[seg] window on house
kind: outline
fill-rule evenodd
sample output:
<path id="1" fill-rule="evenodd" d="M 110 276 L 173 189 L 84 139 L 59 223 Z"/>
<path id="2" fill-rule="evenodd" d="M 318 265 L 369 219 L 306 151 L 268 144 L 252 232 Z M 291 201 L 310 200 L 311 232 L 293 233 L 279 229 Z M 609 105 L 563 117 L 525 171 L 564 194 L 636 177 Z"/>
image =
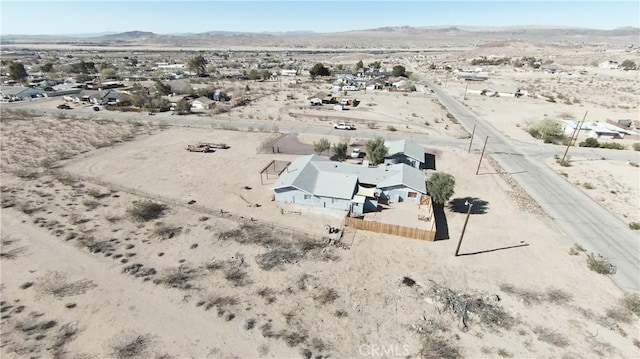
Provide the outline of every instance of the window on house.
<path id="1" fill-rule="evenodd" d="M 417 193 L 415 192 L 408 192 L 408 198 L 415 198 L 417 197 Z"/>
<path id="2" fill-rule="evenodd" d="M 304 197 L 305 200 L 310 200 L 311 199 L 311 195 L 305 194 Z"/>

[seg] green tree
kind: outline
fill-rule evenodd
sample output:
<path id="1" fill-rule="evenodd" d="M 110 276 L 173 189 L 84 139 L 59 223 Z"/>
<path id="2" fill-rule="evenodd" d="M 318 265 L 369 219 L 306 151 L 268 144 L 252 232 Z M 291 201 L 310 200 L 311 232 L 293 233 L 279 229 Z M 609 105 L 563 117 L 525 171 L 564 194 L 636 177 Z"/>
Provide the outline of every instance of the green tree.
<path id="1" fill-rule="evenodd" d="M 322 63 L 316 63 L 309 71 L 311 75 L 311 77 L 315 79 L 315 77 L 320 76 L 327 76 L 331 75 L 329 69 L 325 67 Z"/>
<path id="2" fill-rule="evenodd" d="M 208 62 L 202 55 L 198 55 L 188 60 L 187 65 L 188 68 L 199 76 L 205 73 L 206 66 Z"/>
<path id="3" fill-rule="evenodd" d="M 550 140 L 552 143 L 554 139 L 561 138 L 563 133 L 562 127 L 559 122 L 549 118 L 543 120 L 537 124 L 536 128 L 540 136 L 545 142 Z"/>
<path id="4" fill-rule="evenodd" d="M 47 63 L 40 66 L 40 71 L 47 73 L 49 73 L 53 72 L 53 69 L 54 67 L 52 63 Z"/>
<path id="5" fill-rule="evenodd" d="M 329 141 L 325 138 L 322 138 L 317 142 L 314 141 L 313 146 L 314 144 L 314 151 L 318 154 L 320 154 L 330 149 L 331 145 Z"/>
<path id="6" fill-rule="evenodd" d="M 91 78 L 90 76 L 86 74 L 80 73 L 75 77 L 75 81 L 79 83 L 83 83 L 91 80 Z"/>
<path id="7" fill-rule="evenodd" d="M 364 64 L 362 60 L 358 61 L 355 65 L 355 71 L 359 71 L 357 70 L 364 68 Z"/>
<path id="8" fill-rule="evenodd" d="M 428 192 L 432 199 L 434 203 L 443 204 L 447 202 L 451 197 L 454 193 L 455 187 L 455 178 L 451 175 L 446 173 L 440 172 L 435 172 L 427 182 L 427 188 Z"/>
<path id="9" fill-rule="evenodd" d="M 627 59 L 622 62 L 621 67 L 625 70 L 635 70 L 636 68 L 636 64 L 633 60 Z"/>
<path id="10" fill-rule="evenodd" d="M 259 79 L 260 78 L 260 74 L 257 69 L 251 69 L 248 75 L 248 77 L 250 80 L 254 80 L 254 81 Z"/>
<path id="11" fill-rule="evenodd" d="M 397 65 L 393 67 L 392 73 L 391 75 L 395 77 L 402 76 L 406 76 L 406 70 L 404 66 L 400 65 Z"/>
<path id="12" fill-rule="evenodd" d="M 191 107 L 190 103 L 187 100 L 183 99 L 176 103 L 175 110 L 175 111 L 178 115 L 182 115 L 191 113 Z"/>
<path id="13" fill-rule="evenodd" d="M 374 138 L 376 139 L 367 141 L 366 146 L 367 157 L 372 165 L 376 165 L 382 163 L 387 155 L 389 149 L 385 145 L 383 138 Z"/>
<path id="14" fill-rule="evenodd" d="M 381 67 L 381 63 L 380 61 L 377 61 L 370 63 L 368 66 L 375 69 L 377 72 Z"/>
<path id="15" fill-rule="evenodd" d="M 169 95 L 172 93 L 172 89 L 170 84 L 166 84 L 160 81 L 161 80 L 156 80 L 155 84 L 155 88 L 157 92 L 161 95 Z"/>
<path id="16" fill-rule="evenodd" d="M 112 68 L 103 68 L 100 73 L 101 74 L 101 78 L 106 79 L 111 79 L 116 78 L 117 74 L 116 70 Z"/>
<path id="17" fill-rule="evenodd" d="M 333 145 L 332 150 L 334 157 L 339 161 L 344 161 L 347 157 L 347 150 L 348 146 L 346 142 L 340 142 L 338 143 Z"/>
<path id="18" fill-rule="evenodd" d="M 28 76 L 28 74 L 23 64 L 15 62 L 11 62 L 8 67 L 9 71 L 9 76 L 12 80 L 21 82 L 25 80 Z"/>

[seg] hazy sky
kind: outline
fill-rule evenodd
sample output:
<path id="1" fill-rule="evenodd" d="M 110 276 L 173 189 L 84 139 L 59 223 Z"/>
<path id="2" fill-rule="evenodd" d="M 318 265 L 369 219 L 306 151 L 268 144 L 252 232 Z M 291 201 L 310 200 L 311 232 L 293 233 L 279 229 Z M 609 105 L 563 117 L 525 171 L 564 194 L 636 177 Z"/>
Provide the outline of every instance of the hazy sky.
<path id="1" fill-rule="evenodd" d="M 202 32 L 215 30 L 252 32 L 309 30 L 319 32 L 332 32 L 390 26 L 429 26 L 450 25 L 473 26 L 547 25 L 575 26 L 606 29 L 628 26 L 640 27 L 640 1 L 503 1 L 499 2 L 471 1 L 268 1 L 150 1 L 142 0 L 116 1 L 60 1 L 0 0 L 1 34 L 76 34 L 140 30 L 164 34 L 169 33 Z"/>

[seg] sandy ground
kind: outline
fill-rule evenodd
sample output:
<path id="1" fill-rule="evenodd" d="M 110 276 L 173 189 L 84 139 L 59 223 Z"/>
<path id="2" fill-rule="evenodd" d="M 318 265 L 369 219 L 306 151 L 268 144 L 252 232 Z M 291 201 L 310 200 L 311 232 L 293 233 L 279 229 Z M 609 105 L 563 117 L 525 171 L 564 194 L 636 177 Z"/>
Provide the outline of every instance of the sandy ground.
<path id="1" fill-rule="evenodd" d="M 4 357 L 42 354 L 49 348 L 65 355 L 115 356 L 124 344 L 132 344 L 141 355 L 184 357 L 295 357 L 309 354 L 336 357 L 370 357 L 376 347 L 394 348 L 394 356 L 417 355 L 422 350 L 456 350 L 465 357 L 501 356 L 635 357 L 639 351 L 632 343 L 638 331 L 637 318 L 620 308 L 621 293 L 607 277 L 588 271 L 584 254 L 569 256 L 570 241 L 561 236 L 547 217 L 522 212 L 508 194 L 512 189 L 499 175 L 474 176 L 469 172 L 479 155 L 439 147 L 438 168 L 457 177 L 454 203 L 471 196 L 479 212 L 471 216 L 459 258 L 453 255 L 465 216 L 459 208 L 445 207 L 447 240 L 431 243 L 346 229 L 341 247 L 329 246 L 317 238 L 263 226 L 263 218 L 284 219 L 281 224 L 314 232 L 332 217 L 323 216 L 319 224 L 314 214 L 290 215 L 273 214 L 276 204 L 269 201 L 268 186 L 260 186 L 257 171 L 275 155 L 255 155 L 255 148 L 266 134 L 213 130 L 173 129 L 90 152 L 64 165 L 64 170 L 118 185 L 110 188 L 90 181 L 74 181 L 64 176 L 44 176 L 27 181 L 3 173 L 2 250 L 3 328 L 9 328 L 1 349 Z M 470 316 L 467 327 L 440 303 L 433 300 L 436 284 L 461 292 L 479 295 L 483 302 L 500 307 L 504 316 L 499 320 Z M 172 199 L 160 218 L 146 222 L 133 221 L 127 210 L 144 198 L 128 192 L 126 188 Z M 186 152 L 184 143 L 215 139 L 232 147 L 207 154 Z M 289 259 L 272 263 L 264 255 L 279 250 L 288 253 Z M 216 210 L 206 212 L 188 207 L 189 199 Z M 245 219 L 216 214 L 220 206 L 227 212 L 244 214 Z M 263 205 L 249 208 L 239 195 Z M 411 287 L 402 283 L 404 276 L 417 282 Z"/>
<path id="2" fill-rule="evenodd" d="M 176 128 L 67 118 L 9 116 L 2 112 L 2 220 L 2 357 L 275 357 L 600 357 L 640 357 L 639 319 L 620 303 L 623 294 L 607 277 L 588 270 L 586 259 L 546 216 L 527 210 L 520 200 L 526 197 L 485 160 L 482 175 L 473 175 L 479 154 L 451 148 L 437 148 L 437 169 L 456 177 L 456 194 L 443 209 L 444 219 L 439 225 L 442 240 L 432 243 L 347 229 L 339 245 L 326 245 L 324 225 L 340 226 L 342 213 L 271 202 L 271 179 L 261 184 L 259 172 L 272 160 L 291 161 L 295 155 L 257 153 L 256 149 L 274 134 L 213 129 Z M 329 125 L 340 120 L 383 129 L 392 126 L 401 132 L 438 133 L 460 138 L 467 135 L 428 94 L 360 93 L 347 95 L 361 100 L 359 107 L 342 112 L 307 107 L 306 97 L 328 88 L 326 84 L 304 83 L 254 101 L 250 106 L 215 116 L 222 118 L 264 120 L 265 130 L 286 122 Z M 611 100 L 597 91 L 580 93 L 578 104 L 548 103 L 541 99 L 485 98 L 471 91 L 465 103 L 477 113 L 513 139 L 536 143 L 518 124 L 568 111 L 579 117 L 585 111 L 602 120 L 637 116 L 637 84 L 626 74 L 596 72 L 592 83 L 508 70 L 497 76 L 493 86 L 540 86 L 535 90 L 566 94 L 589 85 L 616 94 Z M 575 157 L 571 167 L 560 167 L 551 160 L 547 164 L 626 221 L 638 221 L 638 168 L 614 161 L 581 161 Z M 139 222 L 130 211 L 148 199 L 167 206 L 157 218 Z M 199 141 L 227 143 L 231 148 L 210 153 L 189 153 L 184 146 Z M 453 255 L 464 224 L 467 198 L 475 201 L 458 258 Z M 251 91 L 263 94 L 278 87 L 278 83 L 250 83 Z M 464 321 L 442 299 L 470 308 Z M 300 135 L 299 141 L 311 144 L 321 136 Z M 446 85 L 463 96 L 462 84 L 451 82 Z M 350 145 L 364 141 L 349 137 Z M 40 103 L 55 109 L 56 102 Z M 285 99 L 295 91 L 297 99 Z"/>

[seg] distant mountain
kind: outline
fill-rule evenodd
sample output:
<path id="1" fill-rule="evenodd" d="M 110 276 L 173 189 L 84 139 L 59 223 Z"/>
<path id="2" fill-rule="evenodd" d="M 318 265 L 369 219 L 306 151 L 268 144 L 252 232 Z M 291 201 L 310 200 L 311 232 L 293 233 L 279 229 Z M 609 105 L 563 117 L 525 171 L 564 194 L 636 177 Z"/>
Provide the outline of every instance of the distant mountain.
<path id="1" fill-rule="evenodd" d="M 352 49 L 416 49 L 438 47 L 451 47 L 478 46 L 491 43 L 498 44 L 502 41 L 520 40 L 539 44 L 568 45 L 590 43 L 604 45 L 625 44 L 640 45 L 640 27 L 623 27 L 611 30 L 593 29 L 562 26 L 539 26 L 535 25 L 519 26 L 489 27 L 446 25 L 417 27 L 411 26 L 391 26 L 369 29 L 324 33 L 310 31 L 261 32 L 221 31 L 210 31 L 198 33 L 184 33 L 162 34 L 139 30 L 117 33 L 110 33 L 71 35 L 0 35 L 0 41 L 5 45 L 70 44 L 81 46 L 169 47 L 174 48 L 229 48 L 233 47 L 252 48 L 297 48 Z"/>

